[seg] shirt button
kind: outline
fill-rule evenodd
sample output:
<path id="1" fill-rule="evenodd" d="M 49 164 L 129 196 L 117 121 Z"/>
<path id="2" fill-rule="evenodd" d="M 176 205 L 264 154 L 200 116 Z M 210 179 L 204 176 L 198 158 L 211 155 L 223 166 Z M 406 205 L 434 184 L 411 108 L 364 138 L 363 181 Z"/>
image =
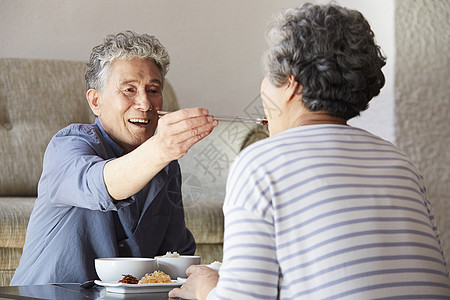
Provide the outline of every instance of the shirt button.
<path id="1" fill-rule="evenodd" d="M 120 242 L 119 247 L 124 247 L 124 245 L 125 244 L 121 243 Z"/>

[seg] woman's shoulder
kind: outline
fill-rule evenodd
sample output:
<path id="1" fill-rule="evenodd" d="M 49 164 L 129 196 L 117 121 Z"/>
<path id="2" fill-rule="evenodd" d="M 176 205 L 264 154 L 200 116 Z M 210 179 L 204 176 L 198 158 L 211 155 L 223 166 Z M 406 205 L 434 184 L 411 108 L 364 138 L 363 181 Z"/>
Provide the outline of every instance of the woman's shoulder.
<path id="1" fill-rule="evenodd" d="M 266 168 L 268 163 L 272 161 L 274 157 L 280 156 L 280 145 L 284 142 L 278 135 L 273 137 L 268 137 L 254 142 L 247 146 L 236 156 L 230 169 L 230 171 L 236 171 L 239 173 L 244 173 L 251 172 L 256 169 Z"/>
<path id="2" fill-rule="evenodd" d="M 268 155 L 272 153 L 280 150 L 279 146 L 294 138 L 299 134 L 294 131 L 288 130 L 274 136 L 270 136 L 270 137 L 263 132 L 256 131 L 255 134 L 258 137 L 249 136 L 244 143 L 242 150 L 238 156 L 239 158 L 244 157 L 251 157 L 250 160 L 256 157 L 260 157 Z"/>

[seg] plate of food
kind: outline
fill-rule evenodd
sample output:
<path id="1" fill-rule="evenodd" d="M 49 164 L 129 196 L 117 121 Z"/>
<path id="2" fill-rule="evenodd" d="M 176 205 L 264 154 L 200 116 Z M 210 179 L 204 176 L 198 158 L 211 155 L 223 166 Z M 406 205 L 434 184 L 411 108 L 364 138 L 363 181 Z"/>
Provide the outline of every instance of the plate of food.
<path id="1" fill-rule="evenodd" d="M 150 274 L 147 274 L 139 280 L 131 275 L 124 275 L 122 280 L 116 281 L 107 281 L 95 280 L 94 283 L 98 285 L 106 288 L 107 292 L 124 294 L 127 293 L 145 293 L 168 292 L 174 288 L 179 287 L 184 283 L 177 280 L 171 280 L 169 276 L 160 271 L 156 271 Z"/>

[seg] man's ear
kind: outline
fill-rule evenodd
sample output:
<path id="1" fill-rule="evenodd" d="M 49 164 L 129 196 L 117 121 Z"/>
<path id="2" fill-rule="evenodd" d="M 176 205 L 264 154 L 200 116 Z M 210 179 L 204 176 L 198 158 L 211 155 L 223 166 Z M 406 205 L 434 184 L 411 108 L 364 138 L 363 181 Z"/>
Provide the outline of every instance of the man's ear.
<path id="1" fill-rule="evenodd" d="M 100 99 L 99 99 L 101 96 L 99 92 L 97 90 L 93 89 L 89 89 L 86 93 L 86 97 L 90 107 L 93 113 L 97 116 L 99 116 L 101 111 L 100 108 Z"/>
<path id="2" fill-rule="evenodd" d="M 294 75 L 290 75 L 288 78 L 288 82 L 287 83 L 285 93 L 286 91 L 289 100 L 291 100 L 299 97 L 300 96 L 301 98 L 302 86 L 302 85 L 297 82 Z"/>

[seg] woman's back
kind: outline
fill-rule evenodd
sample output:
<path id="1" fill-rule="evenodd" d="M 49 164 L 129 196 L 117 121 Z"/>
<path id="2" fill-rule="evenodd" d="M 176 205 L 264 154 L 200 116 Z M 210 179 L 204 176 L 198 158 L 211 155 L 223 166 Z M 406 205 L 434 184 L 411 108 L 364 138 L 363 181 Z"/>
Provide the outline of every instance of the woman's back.
<path id="1" fill-rule="evenodd" d="M 449 281 L 438 238 L 438 234 L 426 195 L 422 177 L 404 154 L 391 144 L 365 131 L 347 126 L 335 125 L 317 125 L 297 127 L 255 144 L 242 153 L 230 172 L 224 209 L 226 224 L 224 264 L 217 293 L 229 296 L 241 290 L 256 297 L 262 296 L 270 298 L 276 296 L 279 281 L 281 298 L 331 299 L 345 297 L 358 299 L 381 298 L 400 296 L 431 299 L 437 296 L 449 296 Z"/>

